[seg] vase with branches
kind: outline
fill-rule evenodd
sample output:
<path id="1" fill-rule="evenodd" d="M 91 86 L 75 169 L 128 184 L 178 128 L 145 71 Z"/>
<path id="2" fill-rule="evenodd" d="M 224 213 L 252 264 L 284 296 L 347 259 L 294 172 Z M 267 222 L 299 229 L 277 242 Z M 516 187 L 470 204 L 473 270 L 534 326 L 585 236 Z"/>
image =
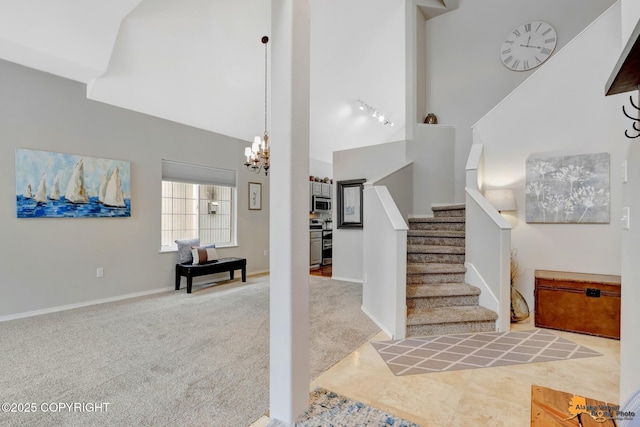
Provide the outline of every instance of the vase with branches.
<path id="1" fill-rule="evenodd" d="M 522 295 L 515 287 L 515 282 L 520 275 L 519 269 L 516 257 L 517 253 L 515 250 L 512 250 L 510 256 L 510 271 L 511 293 L 511 322 L 513 323 L 522 321 L 528 318 L 530 314 L 528 304 Z"/>

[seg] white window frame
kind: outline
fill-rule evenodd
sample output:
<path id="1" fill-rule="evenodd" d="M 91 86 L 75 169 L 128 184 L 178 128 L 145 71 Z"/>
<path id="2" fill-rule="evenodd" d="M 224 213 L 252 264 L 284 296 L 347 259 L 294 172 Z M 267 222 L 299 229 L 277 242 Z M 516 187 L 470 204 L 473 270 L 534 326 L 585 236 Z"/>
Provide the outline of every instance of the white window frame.
<path id="1" fill-rule="evenodd" d="M 162 160 L 162 175 L 161 186 L 165 181 L 172 182 L 179 182 L 187 184 L 192 184 L 197 186 L 195 190 L 197 195 L 196 212 L 197 219 L 196 224 L 197 229 L 196 234 L 200 236 L 200 190 L 199 185 L 212 185 L 216 186 L 227 187 L 231 189 L 231 207 L 230 220 L 231 242 L 222 243 L 201 241 L 201 244 L 214 243 L 220 248 L 237 246 L 237 228 L 238 202 L 236 180 L 237 171 L 215 168 L 206 166 L 189 164 L 167 160 Z M 177 246 L 174 242 L 171 246 L 162 246 L 162 235 L 160 237 L 160 252 L 173 252 L 177 251 Z M 162 201 L 162 187 L 161 189 L 161 198 L 160 215 L 163 216 Z M 160 233 L 162 234 L 162 219 Z"/>

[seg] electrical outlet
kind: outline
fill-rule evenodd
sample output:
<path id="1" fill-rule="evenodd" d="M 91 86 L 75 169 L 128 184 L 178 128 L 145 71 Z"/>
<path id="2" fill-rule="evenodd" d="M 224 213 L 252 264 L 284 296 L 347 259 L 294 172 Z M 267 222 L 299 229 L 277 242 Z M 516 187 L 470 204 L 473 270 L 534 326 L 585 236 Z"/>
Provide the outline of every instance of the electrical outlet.
<path id="1" fill-rule="evenodd" d="M 104 275 L 104 271 L 102 267 L 98 267 L 96 271 L 96 277 L 99 278 L 103 277 Z"/>

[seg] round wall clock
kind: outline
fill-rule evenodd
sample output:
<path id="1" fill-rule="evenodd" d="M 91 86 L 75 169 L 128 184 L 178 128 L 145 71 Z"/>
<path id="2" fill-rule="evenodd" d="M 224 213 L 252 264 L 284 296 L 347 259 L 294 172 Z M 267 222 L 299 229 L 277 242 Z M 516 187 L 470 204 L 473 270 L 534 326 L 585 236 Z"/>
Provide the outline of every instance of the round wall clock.
<path id="1" fill-rule="evenodd" d="M 547 60 L 553 52 L 556 46 L 557 40 L 556 31 L 550 24 L 539 21 L 530 21 L 519 26 L 509 33 L 505 39 L 501 47 L 500 52 L 502 63 L 508 68 L 515 71 L 526 71 L 537 67 Z"/>

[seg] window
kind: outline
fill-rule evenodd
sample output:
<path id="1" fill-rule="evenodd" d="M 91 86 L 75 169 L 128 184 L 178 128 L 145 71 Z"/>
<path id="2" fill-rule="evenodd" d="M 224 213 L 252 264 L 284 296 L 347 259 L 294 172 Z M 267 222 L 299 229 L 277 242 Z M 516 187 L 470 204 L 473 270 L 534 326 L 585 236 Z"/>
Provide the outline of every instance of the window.
<path id="1" fill-rule="evenodd" d="M 209 244 L 214 243 L 218 246 L 235 245 L 235 171 L 228 171 L 167 161 L 163 161 L 162 199 L 161 218 L 161 250 L 171 250 L 176 248 L 175 240 L 199 237 L 201 244 Z"/>

